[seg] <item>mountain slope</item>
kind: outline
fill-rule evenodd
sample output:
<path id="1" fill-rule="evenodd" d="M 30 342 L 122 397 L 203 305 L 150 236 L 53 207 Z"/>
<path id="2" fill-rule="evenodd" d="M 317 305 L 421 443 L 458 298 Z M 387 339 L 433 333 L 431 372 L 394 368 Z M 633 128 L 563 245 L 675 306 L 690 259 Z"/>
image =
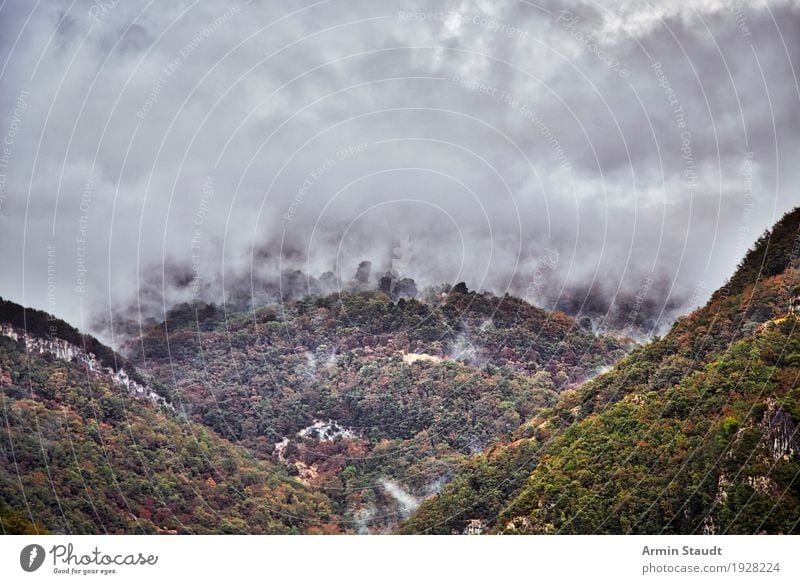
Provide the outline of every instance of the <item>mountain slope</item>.
<path id="1" fill-rule="evenodd" d="M 449 479 L 456 465 L 517 429 L 523 421 L 555 403 L 560 392 L 579 383 L 624 355 L 623 346 L 616 339 L 596 337 L 563 313 L 548 313 L 515 298 L 472 293 L 461 284 L 431 304 L 401 298 L 395 303 L 386 293 L 366 292 L 318 297 L 262 308 L 253 313 L 227 313 L 215 306 L 181 306 L 170 312 L 164 325 L 147 330 L 142 340 L 129 346 L 132 359 L 173 390 L 187 416 L 244 445 L 259 456 L 284 465 L 302 481 L 328 495 L 348 528 L 362 532 L 386 532 Z"/>
<path id="2" fill-rule="evenodd" d="M 336 521 L 327 498 L 290 478 L 280 467 L 253 458 L 248 452 L 198 425 L 181 418 L 168 403 L 149 388 L 132 381 L 125 370 L 102 367 L 96 357 L 56 336 L 41 337 L 4 323 L 0 336 L 0 396 L 4 428 L 0 435 L 0 524 L 4 533 L 217 533 L 267 533 L 336 532 Z M 57 331 L 69 330 L 65 324 L 48 317 Z M 5 305 L 6 310 L 21 311 L 21 307 Z M 131 371 L 131 375 L 146 381 L 143 375 Z"/>
<path id="3" fill-rule="evenodd" d="M 445 533 L 462 530 L 470 518 L 481 518 L 494 531 L 518 533 L 594 533 L 797 532 L 798 526 L 797 426 L 800 416 L 797 403 L 796 317 L 784 318 L 800 279 L 796 266 L 800 209 L 788 214 L 752 248 L 728 284 L 715 294 L 706 306 L 677 321 L 667 335 L 631 352 L 616 367 L 574 391 L 564 392 L 555 407 L 543 411 L 521 427 L 507 446 L 498 446 L 458 470 L 450 486 L 425 502 L 400 531 L 408 533 Z M 502 469 L 511 469 L 500 480 L 495 478 Z"/>
<path id="4" fill-rule="evenodd" d="M 500 514 L 497 529 L 508 532 L 613 533 L 797 533 L 800 517 L 800 436 L 796 431 L 800 415 L 800 391 L 797 386 L 800 369 L 800 339 L 797 318 L 791 317 L 781 324 L 737 342 L 705 368 L 676 385 L 643 394 L 627 394 L 625 399 L 569 428 L 544 454 L 521 493 Z"/>

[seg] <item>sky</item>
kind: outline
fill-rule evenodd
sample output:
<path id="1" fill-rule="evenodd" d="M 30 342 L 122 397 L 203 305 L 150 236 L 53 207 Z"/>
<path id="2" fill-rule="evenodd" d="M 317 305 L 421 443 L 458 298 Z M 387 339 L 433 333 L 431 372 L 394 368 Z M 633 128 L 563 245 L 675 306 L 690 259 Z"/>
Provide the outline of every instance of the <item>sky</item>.
<path id="1" fill-rule="evenodd" d="M 373 280 L 388 269 L 423 286 L 464 281 L 472 289 L 515 294 L 541 306 L 642 324 L 657 333 L 679 314 L 701 304 L 728 278 L 751 243 L 784 213 L 800 203 L 800 89 L 798 83 L 800 4 L 796 1 L 522 1 L 376 2 L 372 1 L 182 2 L 5 0 L 0 11 L 0 296 L 52 313 L 113 342 L 108 324 L 115 318 L 160 316 L 173 303 L 195 299 L 222 303 L 251 296 L 266 302 L 281 272 L 299 270 L 314 277 L 333 271 L 332 287 L 347 286 L 362 259 L 371 261 Z"/>

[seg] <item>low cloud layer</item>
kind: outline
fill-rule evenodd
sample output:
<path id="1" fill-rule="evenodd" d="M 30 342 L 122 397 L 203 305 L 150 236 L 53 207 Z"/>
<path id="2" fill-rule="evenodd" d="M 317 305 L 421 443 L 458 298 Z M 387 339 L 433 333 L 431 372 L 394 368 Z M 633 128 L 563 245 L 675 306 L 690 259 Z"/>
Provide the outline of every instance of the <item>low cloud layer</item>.
<path id="1" fill-rule="evenodd" d="M 766 227 L 799 202 L 800 106 L 796 66 L 800 47 L 800 7 L 796 1 L 586 2 L 257 2 L 38 2 L 9 1 L 0 10 L 0 61 L 2 132 L 0 211 L 0 296 L 49 310 L 85 328 L 121 307 L 137 307 L 156 318 L 167 304 L 197 296 L 214 302 L 255 294 L 259 299 L 282 271 L 300 270 L 317 278 L 330 270 L 336 282 L 349 282 L 362 259 L 372 261 L 374 277 L 389 268 L 424 285 L 465 280 L 470 288 L 518 294 L 542 305 L 663 327 L 674 315 L 704 301 L 730 274 L 747 248 Z"/>

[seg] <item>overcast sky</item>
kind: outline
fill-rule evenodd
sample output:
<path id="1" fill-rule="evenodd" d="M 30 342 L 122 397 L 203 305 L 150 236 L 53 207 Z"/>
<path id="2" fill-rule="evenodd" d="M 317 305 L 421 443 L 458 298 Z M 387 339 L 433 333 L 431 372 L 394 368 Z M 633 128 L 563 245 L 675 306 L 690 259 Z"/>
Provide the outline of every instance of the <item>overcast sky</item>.
<path id="1" fill-rule="evenodd" d="M 800 97 L 797 74 L 800 40 L 800 6 L 797 1 L 525 1 L 381 2 L 370 1 L 184 2 L 6 0 L 0 4 L 0 296 L 52 312 L 83 328 L 112 307 L 134 305 L 141 290 L 147 312 L 165 284 L 167 303 L 187 298 L 195 275 L 202 298 L 221 301 L 223 287 L 264 282 L 283 268 L 299 268 L 314 275 L 336 269 L 349 281 L 360 259 L 371 259 L 376 271 L 391 268 L 422 283 L 466 281 L 471 289 L 510 291 L 544 305 L 580 306 L 585 298 L 645 297 L 653 317 L 664 320 L 703 302 L 730 274 L 749 245 L 783 213 L 800 203 Z"/>

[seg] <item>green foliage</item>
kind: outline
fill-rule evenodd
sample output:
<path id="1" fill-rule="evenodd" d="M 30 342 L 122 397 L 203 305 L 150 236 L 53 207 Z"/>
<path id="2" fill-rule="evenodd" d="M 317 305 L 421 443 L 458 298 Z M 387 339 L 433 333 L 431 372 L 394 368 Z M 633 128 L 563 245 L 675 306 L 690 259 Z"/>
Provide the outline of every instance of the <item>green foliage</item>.
<path id="1" fill-rule="evenodd" d="M 800 283 L 796 262 L 800 210 L 795 210 L 757 241 L 725 288 L 717 292 L 706 306 L 677 321 L 668 334 L 626 355 L 609 373 L 593 376 L 623 356 L 625 346 L 611 337 L 596 337 L 565 314 L 545 312 L 517 299 L 470 292 L 462 283 L 427 303 L 368 292 L 309 298 L 235 314 L 207 304 L 182 304 L 128 348 L 133 362 L 147 364 L 147 377 L 114 351 L 49 315 L 0 300 L 0 319 L 35 335 L 61 338 L 96 354 L 105 367 L 125 369 L 179 406 L 158 408 L 128 396 L 108 379 L 47 355 L 27 355 L 23 343 L 0 336 L 0 378 L 6 431 L 0 435 L 0 525 L 5 533 L 65 532 L 70 533 L 322 533 L 390 530 L 400 521 L 400 533 L 460 533 L 471 518 L 482 518 L 495 533 L 797 533 L 800 516 L 800 440 L 794 430 L 800 420 L 800 340 L 797 317 L 785 313 Z M 415 513 L 385 486 L 394 480 L 422 503 Z"/>
<path id="2" fill-rule="evenodd" d="M 0 532 L 5 535 L 37 535 L 50 533 L 46 529 L 32 522 L 23 514 L 13 509 L 0 498 Z"/>
<path id="3" fill-rule="evenodd" d="M 542 410 L 513 436 L 527 440 L 528 454 L 518 465 L 525 477 L 507 471 L 510 480 L 501 487 L 490 481 L 519 446 L 495 446 L 492 457 L 476 457 L 456 470 L 452 483 L 439 497 L 426 501 L 401 528 L 402 533 L 427 533 L 462 528 L 464 515 L 472 513 L 489 522 L 496 533 L 699 533 L 710 530 L 723 533 L 797 533 L 800 516 L 800 435 L 786 453 L 772 453 L 770 436 L 776 419 L 799 421 L 800 337 L 795 316 L 785 318 L 791 295 L 800 283 L 796 262 L 800 209 L 786 215 L 769 235 L 761 237 L 726 287 L 717 292 L 706 306 L 677 321 L 669 334 L 631 352 L 611 370 L 573 391 L 562 392 L 555 406 Z M 502 501 L 482 508 L 480 501 Z"/>
<path id="4" fill-rule="evenodd" d="M 69 324 L 43 311 L 27 308 L 0 297 L 0 324 L 9 324 L 34 337 L 57 339 L 69 342 L 89 354 L 94 354 L 101 365 L 109 368 L 116 372 L 124 368 L 132 379 L 143 385 L 149 385 L 158 393 L 167 400 L 171 397 L 164 387 L 150 379 L 146 378 L 122 356 L 90 335 L 82 333 Z"/>
<path id="5" fill-rule="evenodd" d="M 764 279 L 781 274 L 786 269 L 790 267 L 797 267 L 798 253 L 800 249 L 800 243 L 798 239 L 798 225 L 800 221 L 800 207 L 784 215 L 779 222 L 774 225 L 772 229 L 761 236 L 741 262 L 736 272 L 725 287 L 718 292 L 716 296 L 740 294 L 748 285 L 754 284 L 758 279 Z"/>
<path id="6" fill-rule="evenodd" d="M 203 308 L 204 320 L 185 305 L 168 315 L 166 325 L 148 329 L 143 341 L 144 353 L 133 358 L 147 364 L 149 373 L 166 383 L 176 378 L 175 389 L 191 419 L 245 445 L 260 458 L 273 457 L 273 445 L 288 436 L 293 442 L 285 455 L 290 469 L 300 462 L 302 478 L 329 494 L 337 512 L 359 529 L 358 515 L 366 509 L 378 508 L 370 529 L 389 529 L 403 513 L 379 485 L 387 478 L 399 479 L 415 496 L 426 497 L 466 458 L 505 438 L 536 413 L 555 404 L 559 391 L 577 384 L 614 360 L 621 349 L 616 340 L 599 338 L 576 326 L 574 320 L 560 313 L 549 314 L 518 299 L 468 292 L 463 286 L 436 306 L 413 300 L 390 301 L 385 294 L 365 292 L 319 297 L 261 308 L 254 314 L 224 314 Z M 314 438 L 298 440 L 296 434 L 316 420 L 333 420 L 357 434 L 356 438 L 330 443 Z M 428 359 L 410 363 L 403 360 L 403 354 L 423 354 Z"/>
<path id="7" fill-rule="evenodd" d="M 800 516 L 800 499 L 797 495 L 798 457 L 784 458 L 782 453 L 771 453 L 762 423 L 765 396 L 795 394 L 796 388 L 775 382 L 776 369 L 765 362 L 763 356 L 779 348 L 800 344 L 799 340 L 777 333 L 739 341 L 702 371 L 680 385 L 649 396 L 642 402 L 623 401 L 574 425 L 547 450 L 522 491 L 499 516 L 499 531 L 517 532 L 602 533 L 701 533 L 709 517 L 721 533 L 796 533 Z M 782 372 L 796 378 L 800 370 Z"/>
<path id="8" fill-rule="evenodd" d="M 23 352 L 19 344 L 4 337 L 0 343 L 0 389 L 3 406 L 4 430 L 0 435 L 0 523 L 5 533 L 172 533 L 298 533 L 338 531 L 327 497 L 291 480 L 280 467 L 253 458 L 248 452 L 223 440 L 211 431 L 128 396 L 102 376 L 87 377 L 86 370 L 75 364 Z M 34 524 L 19 509 L 28 509 Z"/>

